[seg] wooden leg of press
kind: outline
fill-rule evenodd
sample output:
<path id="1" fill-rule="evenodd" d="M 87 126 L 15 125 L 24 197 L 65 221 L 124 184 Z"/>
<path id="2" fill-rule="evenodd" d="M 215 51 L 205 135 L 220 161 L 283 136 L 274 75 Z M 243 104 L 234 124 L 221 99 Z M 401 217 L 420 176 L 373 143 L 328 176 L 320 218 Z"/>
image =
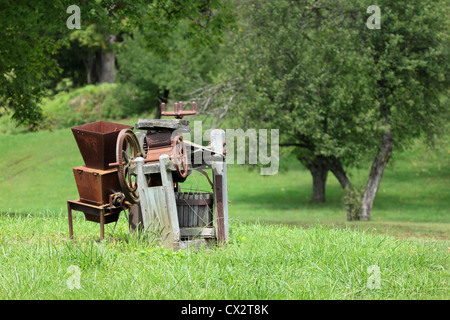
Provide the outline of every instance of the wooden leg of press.
<path id="1" fill-rule="evenodd" d="M 68 215 L 69 231 L 69 235 L 70 239 L 73 239 L 73 226 L 72 211 L 70 203 L 68 201 L 67 205 L 68 211 Z"/>
<path id="2" fill-rule="evenodd" d="M 104 238 L 104 227 L 105 221 L 104 214 L 104 210 L 101 210 L 100 213 L 100 240 L 103 240 Z"/>

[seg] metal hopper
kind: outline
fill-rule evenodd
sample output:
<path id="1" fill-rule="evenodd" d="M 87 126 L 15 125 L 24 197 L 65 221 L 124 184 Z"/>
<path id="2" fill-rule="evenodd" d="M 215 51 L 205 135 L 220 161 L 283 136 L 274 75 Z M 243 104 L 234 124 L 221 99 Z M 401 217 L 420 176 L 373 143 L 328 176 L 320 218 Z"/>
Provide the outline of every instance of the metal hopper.
<path id="1" fill-rule="evenodd" d="M 116 141 L 120 130 L 129 128 L 133 128 L 132 126 L 115 123 L 104 121 L 96 121 L 98 122 L 89 123 L 71 128 L 81 154 L 85 163 L 86 167 L 94 169 L 105 170 L 110 170 L 109 163 L 115 162 Z"/>

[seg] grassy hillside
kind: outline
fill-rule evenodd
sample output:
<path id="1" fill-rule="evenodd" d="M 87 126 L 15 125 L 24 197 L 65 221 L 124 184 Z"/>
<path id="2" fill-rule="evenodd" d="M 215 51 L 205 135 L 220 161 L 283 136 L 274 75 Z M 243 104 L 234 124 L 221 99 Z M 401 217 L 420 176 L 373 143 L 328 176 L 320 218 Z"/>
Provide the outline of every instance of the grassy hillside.
<path id="1" fill-rule="evenodd" d="M 78 197 L 72 170 L 75 166 L 84 165 L 70 128 L 50 132 L 44 131 L 33 134 L 0 135 L 0 146 L 2 153 L 0 160 L 0 212 L 29 213 L 38 214 L 42 212 L 50 212 L 56 214 L 64 214 L 66 209 L 66 200 Z M 384 233 L 406 236 L 434 236 L 438 238 L 448 238 L 450 219 L 450 161 L 446 150 L 431 152 L 418 142 L 411 150 L 397 155 L 386 171 L 376 198 L 371 222 L 362 225 Z M 311 203 L 311 175 L 298 162 L 288 159 L 291 170 L 272 176 L 260 176 L 257 170 L 251 172 L 244 166 L 230 165 L 228 172 L 230 216 L 241 220 L 304 225 L 313 225 L 317 223 L 360 227 L 361 223 L 357 222 L 347 223 L 342 206 L 342 191 L 336 179 L 330 174 L 327 183 L 327 202 L 323 204 Z M 189 188 L 206 187 L 206 180 L 199 174 L 193 174 L 183 186 Z M 350 172 L 353 182 L 363 184 L 368 168 Z M 134 124 L 137 119 L 122 120 L 122 123 Z"/>
<path id="2" fill-rule="evenodd" d="M 51 132 L 44 131 L 33 134 L 1 135 L 0 141 L 0 299 L 384 299 L 448 299 L 449 277 L 450 173 L 448 151 L 430 152 L 420 143 L 410 151 L 398 155 L 385 173 L 375 204 L 372 221 L 367 223 L 346 222 L 341 202 L 342 192 L 336 180 L 330 175 L 327 185 L 327 202 L 323 204 L 311 203 L 311 176 L 296 161 L 288 160 L 293 170 L 273 176 L 262 176 L 241 166 L 229 165 L 229 182 L 230 243 L 223 247 L 199 252 L 173 252 L 143 243 L 128 234 L 126 216 L 122 214 L 116 226 L 106 225 L 106 240 L 97 243 L 100 225 L 85 221 L 82 213 L 75 213 L 74 227 L 75 241 L 69 241 L 65 200 L 78 198 L 72 167 L 84 164 L 70 129 L 62 129 Z M 71 290 L 67 284 L 72 264 L 81 270 L 81 288 Z M 206 188 L 206 181 L 199 175 L 192 175 L 184 188 Z M 372 265 L 379 269 L 380 289 L 370 287 Z M 351 172 L 354 181 L 363 181 L 368 169 Z M 121 121 L 133 125 L 136 119 Z"/>

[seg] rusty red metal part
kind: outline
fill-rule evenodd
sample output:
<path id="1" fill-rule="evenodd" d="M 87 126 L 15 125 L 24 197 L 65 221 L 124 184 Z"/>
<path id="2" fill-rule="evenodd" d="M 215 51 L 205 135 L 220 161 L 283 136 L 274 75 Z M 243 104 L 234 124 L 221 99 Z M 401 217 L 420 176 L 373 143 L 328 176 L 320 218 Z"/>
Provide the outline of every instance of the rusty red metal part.
<path id="1" fill-rule="evenodd" d="M 174 164 L 178 174 L 181 178 L 186 178 L 188 173 L 188 157 L 185 142 L 184 144 L 183 138 L 182 136 L 178 136 L 176 140 L 174 142 L 175 144 L 172 150 L 172 156 Z"/>
<path id="2" fill-rule="evenodd" d="M 181 119 L 186 115 L 195 115 L 196 113 L 196 103 L 192 101 L 191 110 L 183 110 L 183 104 L 180 100 L 180 102 L 174 104 L 174 111 L 166 111 L 166 104 L 164 103 L 161 104 L 161 115 L 166 116 L 175 116 L 176 119 Z"/>
<path id="3" fill-rule="evenodd" d="M 116 152 L 116 160 L 119 183 L 126 200 L 132 204 L 139 203 L 139 194 L 137 188 L 137 184 L 135 180 L 136 177 L 130 173 L 129 168 L 134 165 L 134 160 L 138 157 L 142 157 L 143 153 L 136 137 L 131 129 L 124 129 L 120 131 L 117 139 Z"/>
<path id="4" fill-rule="evenodd" d="M 119 132 L 123 129 L 131 129 L 134 127 L 126 125 L 104 121 L 99 121 L 82 125 L 71 128 L 81 154 L 85 163 L 86 167 L 94 169 L 105 170 L 110 170 L 109 163 L 114 162 L 116 157 L 115 152 L 116 143 Z"/>
<path id="5" fill-rule="evenodd" d="M 83 166 L 73 168 L 73 171 L 79 195 L 81 201 L 87 203 L 94 205 L 103 205 L 109 203 L 109 195 L 120 190 L 120 185 L 117 173 L 117 169 L 103 170 L 94 169 Z"/>
<path id="6" fill-rule="evenodd" d="M 165 129 L 155 132 L 148 132 L 146 136 L 146 152 L 145 163 L 154 163 L 159 162 L 159 157 L 164 154 L 167 154 L 173 161 L 179 177 L 183 179 L 187 177 L 188 169 L 188 156 L 185 144 L 181 135 L 177 135 L 172 139 L 173 130 Z"/>

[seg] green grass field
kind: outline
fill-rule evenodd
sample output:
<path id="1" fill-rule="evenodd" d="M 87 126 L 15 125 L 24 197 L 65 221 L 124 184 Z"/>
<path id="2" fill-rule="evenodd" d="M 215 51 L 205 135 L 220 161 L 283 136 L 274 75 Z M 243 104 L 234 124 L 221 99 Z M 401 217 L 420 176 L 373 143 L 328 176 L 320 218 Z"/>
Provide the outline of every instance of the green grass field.
<path id="1" fill-rule="evenodd" d="M 79 197 L 71 168 L 84 164 L 70 129 L 0 136 L 0 299 L 449 299 L 450 160 L 447 149 L 431 152 L 418 142 L 410 151 L 396 155 L 386 171 L 374 205 L 371 222 L 347 222 L 341 201 L 342 192 L 335 178 L 330 175 L 327 184 L 327 202 L 323 204 L 311 203 L 311 175 L 298 163 L 288 159 L 292 170 L 272 176 L 263 176 L 242 166 L 230 165 L 228 171 L 230 230 L 230 242 L 226 246 L 209 250 L 172 252 L 156 246 L 148 246 L 128 234 L 126 217 L 123 213 L 116 226 L 107 224 L 105 241 L 98 242 L 99 225 L 85 221 L 82 213 L 75 213 L 75 241 L 69 241 L 66 213 L 66 200 Z M 71 264 L 80 267 L 81 288 L 70 290 L 67 284 Z M 379 268 L 380 288 L 369 287 L 371 273 L 367 269 L 372 266 Z M 359 184 L 364 181 L 367 169 L 351 171 L 352 180 Z M 206 186 L 206 182 L 196 175 L 185 184 L 186 188 Z"/>

